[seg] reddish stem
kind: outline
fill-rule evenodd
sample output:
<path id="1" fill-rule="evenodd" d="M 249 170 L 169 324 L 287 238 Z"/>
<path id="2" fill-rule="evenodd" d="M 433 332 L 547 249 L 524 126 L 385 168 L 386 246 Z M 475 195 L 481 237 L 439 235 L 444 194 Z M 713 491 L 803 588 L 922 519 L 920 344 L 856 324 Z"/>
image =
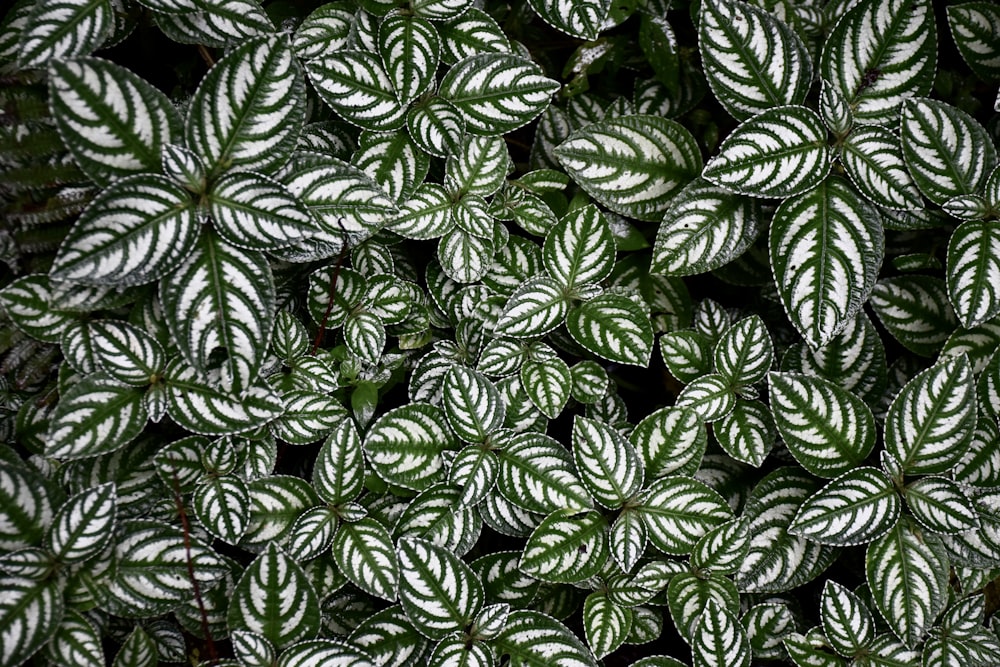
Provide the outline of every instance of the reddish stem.
<path id="1" fill-rule="evenodd" d="M 200 593 L 200 588 L 195 575 L 193 561 L 191 555 L 190 527 L 180 492 L 179 481 L 176 469 L 174 469 L 172 477 L 173 481 L 173 489 L 176 508 L 182 523 L 184 543 L 189 577 L 193 586 L 193 594 L 200 612 L 202 629 L 206 648 L 210 659 L 213 663 L 218 660 L 218 654 L 210 632 L 206 608 Z"/>

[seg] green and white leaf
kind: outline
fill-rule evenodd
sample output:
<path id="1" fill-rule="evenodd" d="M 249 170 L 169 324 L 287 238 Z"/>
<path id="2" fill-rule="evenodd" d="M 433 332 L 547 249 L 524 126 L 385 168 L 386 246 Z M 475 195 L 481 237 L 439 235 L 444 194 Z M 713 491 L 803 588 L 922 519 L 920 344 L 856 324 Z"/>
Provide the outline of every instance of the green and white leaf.
<path id="1" fill-rule="evenodd" d="M 586 639 L 594 654 L 599 659 L 611 653 L 622 645 L 627 638 L 631 628 L 633 614 L 630 608 L 620 606 L 611 601 L 607 595 L 597 593 L 593 593 L 587 596 L 583 606 L 583 626 Z"/>
<path id="2" fill-rule="evenodd" d="M 716 574 L 725 575 L 735 572 L 748 553 L 750 541 L 750 535 L 748 531 L 748 521 L 742 518 L 736 518 L 720 525 L 706 533 L 696 544 L 691 555 L 691 565 L 695 568 Z"/>
<path id="3" fill-rule="evenodd" d="M 440 38 L 432 23 L 421 17 L 395 14 L 385 18 L 379 26 L 378 41 L 378 51 L 386 74 L 400 103 L 404 106 L 424 93 L 433 83 L 440 56 Z"/>
<path id="4" fill-rule="evenodd" d="M 78 165 L 95 182 L 105 186 L 116 179 L 146 171 L 157 171 L 160 164 L 161 150 L 180 135 L 181 119 L 174 106 L 164 94 L 127 69 L 105 60 L 94 58 L 79 58 L 74 60 L 57 60 L 49 62 L 50 108 L 63 139 Z"/>
<path id="5" fill-rule="evenodd" d="M 302 20 L 292 37 L 292 47 L 301 60 L 309 60 L 320 57 L 326 53 L 343 50 L 348 47 L 354 22 L 354 9 L 339 3 L 326 3 L 318 7 Z"/>
<path id="6" fill-rule="evenodd" d="M 562 508 L 577 511 L 593 507 L 593 499 L 576 474 L 572 456 L 564 446 L 552 438 L 542 434 L 525 433 L 515 436 L 504 444 L 503 449 L 499 452 L 500 464 L 497 487 L 501 494 L 510 502 L 526 510 L 546 514 Z"/>
<path id="7" fill-rule="evenodd" d="M 52 638 L 65 612 L 63 593 L 66 584 L 59 578 L 41 582 L 26 578 L 4 574 L 0 578 L 0 647 L 0 665 L 14 667 L 24 664 L 30 657 Z"/>
<path id="8" fill-rule="evenodd" d="M 468 57 L 482 53 L 512 53 L 511 43 L 502 29 L 490 15 L 477 7 L 471 7 L 458 17 L 436 25 L 442 40 L 442 60 L 448 64 L 453 64 Z"/>
<path id="9" fill-rule="evenodd" d="M 490 642 L 494 649 L 501 658 L 505 655 L 509 656 L 511 665 L 531 666 L 556 665 L 560 667 L 598 667 L 599 664 L 593 655 L 574 633 L 557 620 L 538 611 L 517 609 L 509 615 L 504 630 Z"/>
<path id="10" fill-rule="evenodd" d="M 443 451 L 454 447 L 454 438 L 446 427 L 446 414 L 440 409 L 427 403 L 413 402 L 387 412 L 377 419 L 370 427 L 364 441 L 364 448 L 369 463 L 377 475 L 387 482 L 415 490 L 425 489 L 444 475 Z"/>
<path id="11" fill-rule="evenodd" d="M 953 39 L 961 55 L 970 68 L 984 81 L 994 81 L 1000 78 L 1000 49 L 998 45 L 1000 38 L 1000 10 L 997 6 L 987 2 L 969 2 L 950 6 L 947 10 L 948 25 Z"/>
<path id="12" fill-rule="evenodd" d="M 770 407 L 779 433 L 791 453 L 806 470 L 820 477 L 832 478 L 854 469 L 869 456 L 874 446 L 876 437 L 875 422 L 870 409 L 859 398 L 830 381 L 817 377 L 795 373 L 771 372 L 769 376 Z"/>
<path id="13" fill-rule="evenodd" d="M 253 430 L 278 417 L 284 412 L 284 405 L 279 395 L 265 385 L 253 385 L 240 397 L 225 393 L 218 389 L 206 386 L 196 374 L 194 369 L 176 361 L 167 367 L 166 376 L 167 411 L 177 424 L 194 433 L 206 435 L 227 435 Z"/>
<path id="14" fill-rule="evenodd" d="M 458 283 L 473 283 L 481 280 L 490 268 L 495 250 L 492 239 L 471 234 L 458 227 L 450 231 L 440 239 L 437 250 L 437 258 L 447 276 Z"/>
<path id="15" fill-rule="evenodd" d="M 870 467 L 858 467 L 839 476 L 803 502 L 788 528 L 788 532 L 824 544 L 839 546 L 848 546 L 866 543 L 885 534 L 895 526 L 900 514 L 901 502 L 891 478 L 879 469 Z"/>
<path id="16" fill-rule="evenodd" d="M 112 540 L 116 525 L 117 511 L 117 497 L 114 483 L 108 482 L 80 492 L 71 497 L 59 509 L 53 518 L 46 537 L 46 547 L 61 563 L 81 563 L 89 560 L 103 551 Z"/>
<path id="17" fill-rule="evenodd" d="M 711 423 L 721 419 L 733 411 L 736 405 L 737 399 L 735 388 L 725 376 L 717 373 L 711 373 L 699 377 L 693 380 L 678 394 L 675 406 L 693 409 L 705 423 Z"/>
<path id="18" fill-rule="evenodd" d="M 729 134 L 718 149 L 718 153 L 706 164 L 701 174 L 703 178 L 730 191 L 756 197 L 781 198 L 801 194 L 813 189 L 822 182 L 830 171 L 830 152 L 826 143 L 826 128 L 819 116 L 808 107 L 791 105 L 773 108 L 763 112 L 744 122 Z"/>
<path id="19" fill-rule="evenodd" d="M 275 543 L 270 543 L 264 550 L 246 569 L 234 588 L 227 615 L 227 624 L 230 631 L 241 629 L 257 633 L 269 640 L 278 651 L 301 640 L 314 638 L 320 627 L 319 601 L 311 583 L 297 563 L 288 556 Z"/>
<path id="20" fill-rule="evenodd" d="M 465 120 L 457 108 L 448 101 L 436 96 L 432 96 L 424 100 L 418 100 L 410 107 L 406 117 L 406 127 L 412 139 L 424 152 L 437 157 L 446 157 L 460 149 L 462 138 L 465 133 Z"/>
<path id="21" fill-rule="evenodd" d="M 885 208 L 903 210 L 918 210 L 923 208 L 923 202 L 918 189 L 904 162 L 900 138 L 887 128 L 875 125 L 856 127 L 843 142 L 839 159 L 851 181 L 863 196 L 875 205 Z"/>
<path id="22" fill-rule="evenodd" d="M 286 442 L 297 445 L 309 444 L 322 439 L 348 416 L 345 408 L 334 398 L 321 392 L 297 389 L 284 392 L 282 396 L 285 406 L 285 411 L 279 418 L 269 424 L 269 429 L 274 436 Z"/>
<path id="23" fill-rule="evenodd" d="M 827 343 L 856 316 L 874 287 L 883 257 L 884 239 L 881 220 L 877 210 L 855 194 L 852 188 L 843 180 L 829 179 L 800 197 L 788 199 L 778 207 L 770 228 L 769 249 L 774 278 L 786 312 L 792 322 L 811 346 L 819 347 Z"/>
<path id="24" fill-rule="evenodd" d="M 919 524 L 931 532 L 942 534 L 953 534 L 966 532 L 979 527 L 980 521 L 975 506 L 963 489 L 961 485 L 950 479 L 938 476 L 926 476 L 907 484 L 903 493 L 908 508 Z"/>
<path id="25" fill-rule="evenodd" d="M 430 647 L 430 642 L 413 628 L 399 604 L 369 615 L 349 636 L 350 643 L 364 650 L 376 664 L 394 667 L 403 667 L 424 655 Z"/>
<path id="26" fill-rule="evenodd" d="M 28 68 L 41 68 L 50 61 L 58 59 L 70 59 L 80 56 L 85 56 L 97 49 L 111 36 L 114 26 L 114 6 L 109 0 L 58 0 L 35 5 L 28 16 L 20 36 L 17 57 L 20 66 Z"/>
<path id="27" fill-rule="evenodd" d="M 387 341 L 387 332 L 381 319 L 373 313 L 364 311 L 351 314 L 343 323 L 343 333 L 344 341 L 349 351 L 359 359 L 372 365 L 377 364 L 385 348 Z"/>
<path id="28" fill-rule="evenodd" d="M 653 343 L 653 331 L 650 323 L 648 311 L 629 298 L 615 294 L 602 294 L 569 311 L 566 317 L 566 327 L 573 340 L 594 354 L 609 361 L 644 367 L 649 364 Z"/>
<path id="29" fill-rule="evenodd" d="M 571 583 L 585 580 L 596 575 L 608 560 L 607 533 L 608 526 L 605 518 L 596 511 L 579 512 L 573 508 L 552 512 L 537 526 L 528 538 L 518 566 L 522 572 L 544 582 L 559 583 Z"/>
<path id="30" fill-rule="evenodd" d="M 468 195 L 491 196 L 503 186 L 507 175 L 513 168 L 511 160 L 505 141 L 500 137 L 490 135 L 486 136 L 467 135 L 446 160 L 443 183 L 455 204 L 477 200 L 468 198 Z M 472 209 L 479 217 L 488 217 L 482 206 L 478 206 Z"/>
<path id="31" fill-rule="evenodd" d="M 659 221 L 671 203 L 672 197 L 699 173 L 702 166 L 701 154 L 691 133 L 677 122 L 651 115 L 626 115 L 592 123 L 573 133 L 555 149 L 555 155 L 569 176 L 595 200 L 617 213 L 641 220 Z"/>
<path id="32" fill-rule="evenodd" d="M 870 647 L 875 638 L 876 629 L 874 616 L 862 600 L 848 589 L 831 579 L 824 586 L 821 599 L 820 610 L 822 624 L 824 632 L 831 645 L 837 652 L 846 657 L 854 656 Z"/>
<path id="33" fill-rule="evenodd" d="M 674 624 L 682 638 L 690 644 L 692 639 L 692 635 L 700 615 L 704 612 L 709 601 L 713 600 L 722 607 L 735 612 L 739 609 L 739 594 L 732 581 L 724 577 L 707 576 L 701 577 L 686 570 L 671 577 L 666 592 L 667 605 Z"/>
<path id="34" fill-rule="evenodd" d="M 713 357 L 713 340 L 702 332 L 690 329 L 675 331 L 670 331 L 662 335 L 659 339 L 659 346 L 661 357 L 669 372 L 677 379 L 683 383 L 687 384 L 708 373 L 712 370 Z"/>
<path id="35" fill-rule="evenodd" d="M 615 244 L 608 222 L 596 206 L 590 205 L 570 211 L 552 228 L 546 236 L 543 248 L 542 259 L 547 273 L 566 289 L 589 283 L 599 283 L 611 273 L 615 259 Z"/>
<path id="36" fill-rule="evenodd" d="M 389 532 L 377 521 L 371 518 L 365 518 L 355 522 L 342 524 L 338 530 L 332 546 L 332 551 L 338 566 L 351 582 L 371 595 L 391 601 L 396 599 L 400 578 L 400 565 L 395 546 Z"/>
<path id="37" fill-rule="evenodd" d="M 143 393 L 141 389 L 123 385 L 109 376 L 101 373 L 96 373 L 79 380 L 65 391 L 51 415 L 46 442 L 46 455 L 57 459 L 73 459 L 90 457 L 116 451 L 137 437 L 146 425 L 147 414 L 143 401 Z"/>
<path id="38" fill-rule="evenodd" d="M 879 281 L 872 290 L 870 305 L 882 324 L 904 347 L 921 356 L 934 357 L 958 325 L 957 319 L 949 300 L 947 287 L 944 281 L 935 276 L 917 274 L 887 278 Z"/>
<path id="39" fill-rule="evenodd" d="M 362 441 L 352 420 L 344 419 L 334 428 L 321 447 L 314 464 L 312 475 L 312 483 L 318 495 L 331 505 L 338 505 L 356 498 L 363 489 L 365 468 L 362 450 Z"/>
<path id="40" fill-rule="evenodd" d="M 520 369 L 520 377 L 522 385 L 532 403 L 547 417 L 551 419 L 557 418 L 565 406 L 569 398 L 573 382 L 569 367 L 560 357 L 537 360 L 529 360 L 523 363 Z"/>
<path id="41" fill-rule="evenodd" d="M 271 542 L 277 543 L 287 535 L 297 519 L 306 509 L 323 504 L 321 500 L 309 483 L 300 477 L 276 474 L 269 474 L 251 481 L 247 484 L 251 500 L 251 519 L 250 524 L 240 544 L 243 548 L 261 550 Z"/>
<path id="42" fill-rule="evenodd" d="M 642 489 L 644 472 L 642 460 L 632 443 L 605 423 L 577 415 L 573 421 L 572 436 L 573 452 L 577 471 L 583 484 L 597 503 L 609 509 L 615 509 L 621 507 Z"/>
<path id="43" fill-rule="evenodd" d="M 582 2 L 571 2 L 564 0 L 529 0 L 529 4 L 534 12 L 546 23 L 561 32 L 586 41 L 595 40 L 603 29 L 613 26 L 613 21 L 608 22 L 613 3 L 609 0 L 586 0 Z"/>
<path id="44" fill-rule="evenodd" d="M 91 340 L 97 365 L 106 373 L 117 381 L 134 386 L 145 386 L 151 383 L 156 375 L 162 371 L 166 364 L 166 354 L 158 341 L 145 331 L 126 322 L 108 319 L 90 323 Z"/>
<path id="45" fill-rule="evenodd" d="M 93 199 L 63 240 L 52 267 L 51 274 L 56 279 L 98 285 L 105 284 L 123 286 L 143 284 L 158 279 L 178 266 L 193 250 L 201 230 L 188 192 L 179 185 L 165 178 L 149 173 L 119 179 Z"/>
<path id="46" fill-rule="evenodd" d="M 452 632 L 463 629 L 473 621 L 483 605 L 484 593 L 482 585 L 471 568 L 451 552 L 428 541 L 408 537 L 399 540 L 398 551 L 400 569 L 399 598 L 406 615 L 417 630 L 431 639 L 440 639 Z"/>
<path id="47" fill-rule="evenodd" d="M 715 347 L 714 360 L 716 372 L 727 378 L 735 386 L 746 386 L 754 384 L 764 378 L 771 365 L 773 358 L 773 344 L 766 327 L 759 316 L 750 316 L 737 322 L 725 332 Z"/>
<path id="48" fill-rule="evenodd" d="M 317 228 L 307 208 L 281 184 L 265 176 L 250 172 L 229 172 L 215 182 L 209 194 L 208 201 L 214 227 L 223 239 L 232 244 L 244 248 L 258 250 L 268 250 L 291 245 L 311 235 Z"/>
<path id="49" fill-rule="evenodd" d="M 673 473 L 684 474 L 693 474 L 698 470 L 707 447 L 708 436 L 703 422 L 696 411 L 691 408 L 672 406 L 659 409 L 646 417 L 638 424 L 629 436 L 643 460 L 647 481 Z"/>
<path id="50" fill-rule="evenodd" d="M 639 499 L 636 510 L 647 525 L 649 542 L 655 547 L 666 554 L 679 555 L 690 553 L 699 539 L 711 530 L 732 518 L 732 510 L 721 496 L 705 483 L 692 477 L 675 474 L 656 480 L 646 488 Z"/>
<path id="51" fill-rule="evenodd" d="M 517 338 L 534 338 L 548 333 L 564 322 L 568 309 L 568 303 L 562 287 L 554 280 L 546 276 L 539 276 L 523 283 L 510 297 L 496 324 L 495 332 L 499 335 Z"/>
<path id="52" fill-rule="evenodd" d="M 192 499 L 194 514 L 202 525 L 215 537 L 229 544 L 236 544 L 247 530 L 250 519 L 250 499 L 249 492 L 244 481 L 236 475 L 222 475 L 217 477 L 208 477 L 197 487 Z"/>
<path id="53" fill-rule="evenodd" d="M 449 425 L 458 437 L 468 442 L 483 443 L 503 424 L 506 414 L 506 410 L 502 397 L 491 381 L 478 371 L 456 365 L 449 370 L 444 383 L 444 406 Z"/>
<path id="54" fill-rule="evenodd" d="M 712 0 L 701 4 L 698 43 L 705 75 L 717 99 L 737 120 L 744 120 L 769 108 L 802 103 L 811 84 L 812 69 L 808 51 L 796 33 L 774 14 L 740 0 Z"/>
<path id="55" fill-rule="evenodd" d="M 126 638 L 115 657 L 113 667 L 157 667 L 159 660 L 155 644 L 153 640 L 142 627 L 137 625 Z"/>
<path id="56" fill-rule="evenodd" d="M 925 95 L 930 91 L 935 78 L 937 51 L 937 34 L 933 9 L 929 0 L 910 1 L 906 0 L 863 0 L 846 12 L 827 37 L 819 64 L 819 74 L 841 92 L 851 107 L 855 120 L 863 124 L 891 125 L 898 116 L 900 103 L 912 96 Z"/>
<path id="57" fill-rule="evenodd" d="M 963 327 L 970 329 L 991 319 L 1000 313 L 1000 237 L 1000 229 L 995 222 L 980 220 L 970 220 L 960 224 L 953 233 L 949 242 L 947 254 L 947 282 L 950 301 Z"/>
<path id="58" fill-rule="evenodd" d="M 43 648 L 43 655 L 57 664 L 72 665 L 79 667 L 103 667 L 107 664 L 101 641 L 101 636 L 90 620 L 80 612 L 74 609 L 67 609 L 58 625 Z M 4 660 L 0 664 L 9 664 Z"/>
<path id="59" fill-rule="evenodd" d="M 727 454 L 734 459 L 759 468 L 771 451 L 777 439 L 778 433 L 771 413 L 767 406 L 756 400 L 738 399 L 732 411 L 712 424 L 713 434 L 719 444 Z"/>
<path id="60" fill-rule="evenodd" d="M 691 635 L 691 646 L 694 667 L 715 667 L 723 665 L 735 667 L 749 667 L 751 662 L 751 651 L 745 630 L 733 613 L 721 606 L 714 600 L 709 600 L 705 609 L 694 626 Z"/>
<path id="61" fill-rule="evenodd" d="M 322 555 L 331 545 L 339 524 L 338 510 L 325 506 L 319 506 L 308 509 L 297 518 L 286 535 L 285 548 L 287 554 L 296 561 L 304 564 L 308 561 Z"/>

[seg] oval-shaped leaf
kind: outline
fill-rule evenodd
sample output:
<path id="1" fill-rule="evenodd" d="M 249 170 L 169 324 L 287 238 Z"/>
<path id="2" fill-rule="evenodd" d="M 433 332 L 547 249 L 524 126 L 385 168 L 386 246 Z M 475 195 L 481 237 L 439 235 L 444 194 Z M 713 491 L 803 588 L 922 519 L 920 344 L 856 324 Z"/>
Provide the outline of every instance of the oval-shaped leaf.
<path id="1" fill-rule="evenodd" d="M 659 479 L 648 486 L 641 496 L 637 510 L 648 528 L 648 538 L 652 545 L 664 553 L 675 555 L 690 553 L 697 541 L 710 530 L 732 518 L 732 511 L 720 495 L 703 482 L 691 477 L 672 475 Z"/>
<path id="2" fill-rule="evenodd" d="M 482 585 L 471 568 L 450 552 L 428 541 L 409 537 L 399 540 L 398 553 L 400 568 L 399 598 L 403 608 L 411 622 L 418 631 L 432 639 L 440 639 L 450 633 L 464 628 L 473 621 L 483 605 L 484 595 Z"/>
<path id="3" fill-rule="evenodd" d="M 384 481 L 415 490 L 425 489 L 440 478 L 443 473 L 444 462 L 442 452 L 453 447 L 454 439 L 445 426 L 446 415 L 439 409 L 429 404 L 416 402 L 389 411 L 374 422 L 365 437 L 364 448 L 373 469 Z"/>
<path id="4" fill-rule="evenodd" d="M 523 551 L 519 565 L 522 572 L 542 581 L 557 583 L 571 583 L 584 580 L 597 574 L 609 558 L 607 546 L 607 523 L 603 516 L 594 511 L 579 513 L 575 510 L 558 510 L 545 518 L 530 535 Z"/>
<path id="5" fill-rule="evenodd" d="M 602 358 L 615 362 L 643 367 L 649 364 L 653 343 L 653 333 L 647 310 L 629 298 L 615 294 L 602 294 L 569 311 L 566 317 L 566 327 L 572 338 L 583 347 Z"/>
<path id="6" fill-rule="evenodd" d="M 353 523 L 345 523 L 339 528 L 332 546 L 333 555 L 342 571 L 352 583 L 372 595 L 391 601 L 396 599 L 399 582 L 400 566 L 395 546 L 389 533 L 380 523 L 369 517 Z"/>
<path id="7" fill-rule="evenodd" d="M 610 509 L 619 508 L 639 492 L 643 482 L 643 467 L 642 460 L 632 443 L 603 422 L 578 416 L 573 421 L 572 437 L 574 458 L 581 480 L 597 503 Z"/>
<path id="8" fill-rule="evenodd" d="M 845 473 L 832 481 L 802 503 L 788 528 L 789 532 L 823 544 L 846 546 L 869 542 L 891 530 L 895 525 L 900 513 L 901 502 L 891 479 L 879 469 L 868 467 L 860 467 Z"/>
<path id="9" fill-rule="evenodd" d="M 947 286 L 951 303 L 963 327 L 970 329 L 991 319 L 1000 313 L 1000 255 L 997 250 L 1000 246 L 1000 227 L 994 221 L 970 220 L 961 224 L 953 233 L 948 245 L 947 258 Z"/>
<path id="10" fill-rule="evenodd" d="M 69 459 L 89 457 L 116 451 L 137 437 L 146 425 L 147 417 L 142 390 L 124 385 L 101 373 L 96 373 L 80 380 L 64 393 L 52 414 L 46 444 L 46 454 L 54 458 Z"/>

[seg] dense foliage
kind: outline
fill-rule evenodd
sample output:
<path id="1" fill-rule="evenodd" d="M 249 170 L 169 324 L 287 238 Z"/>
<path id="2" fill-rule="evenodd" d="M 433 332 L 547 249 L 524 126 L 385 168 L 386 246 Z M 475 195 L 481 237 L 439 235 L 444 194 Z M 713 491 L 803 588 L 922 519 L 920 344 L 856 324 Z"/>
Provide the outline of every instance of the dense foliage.
<path id="1" fill-rule="evenodd" d="M 919 0 L 534 0 L 506 3 L 495 0 L 20 0 L 0 26 L 2 208 L 0 302 L 0 665 L 148 666 L 173 663 L 246 667 L 345 665 L 731 667 L 770 662 L 803 665 L 1000 665 L 996 586 L 1000 571 L 1000 98 L 1000 5 Z"/>

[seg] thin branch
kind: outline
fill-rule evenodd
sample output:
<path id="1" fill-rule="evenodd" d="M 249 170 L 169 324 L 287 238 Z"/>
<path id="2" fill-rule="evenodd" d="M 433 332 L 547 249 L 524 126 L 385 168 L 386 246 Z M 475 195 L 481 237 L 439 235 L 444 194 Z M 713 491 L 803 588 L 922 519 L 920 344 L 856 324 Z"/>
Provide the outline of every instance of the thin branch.
<path id="1" fill-rule="evenodd" d="M 218 660 L 218 654 L 209 627 L 207 612 L 200 592 L 200 588 L 195 575 L 193 561 L 191 555 L 190 527 L 180 492 L 179 481 L 175 467 L 172 472 L 173 490 L 176 508 L 182 523 L 184 542 L 188 572 L 190 580 L 193 586 L 193 594 L 200 612 L 202 631 L 204 636 L 205 644 L 210 659 L 213 663 Z"/>

